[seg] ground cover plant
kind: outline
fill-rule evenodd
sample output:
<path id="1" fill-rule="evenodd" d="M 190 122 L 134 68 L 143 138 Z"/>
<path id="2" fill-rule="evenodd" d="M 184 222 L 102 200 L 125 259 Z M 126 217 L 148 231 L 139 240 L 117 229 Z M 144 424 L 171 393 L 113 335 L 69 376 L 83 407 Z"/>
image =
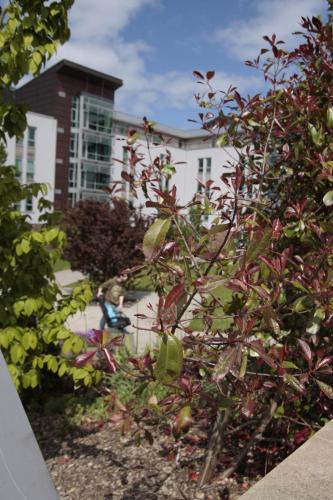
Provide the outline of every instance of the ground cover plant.
<path id="1" fill-rule="evenodd" d="M 213 429 L 198 481 L 201 487 L 211 479 L 221 447 L 228 446 L 224 477 L 228 476 L 236 470 L 254 446 L 271 439 L 272 446 L 291 450 L 303 442 L 333 415 L 332 359 L 333 291 L 332 273 L 333 251 L 332 213 L 333 197 L 333 39 L 330 15 L 327 23 L 317 18 L 301 18 L 301 42 L 294 50 L 286 50 L 276 35 L 263 37 L 267 45 L 256 60 L 245 63 L 260 72 L 267 85 L 267 92 L 243 98 L 233 86 L 225 92 L 213 89 L 214 72 L 201 73 L 195 70 L 194 75 L 203 90 L 195 96 L 200 107 L 199 123 L 229 155 L 228 173 L 203 185 L 201 192 L 186 207 L 178 205 L 176 185 L 166 192 L 160 189 L 160 179 L 175 170 L 170 153 L 147 164 L 144 149 L 135 143 L 136 131 L 129 131 L 128 148 L 131 174 L 123 173 L 133 192 L 141 187 L 146 198 L 146 206 L 156 208 L 156 218 L 143 238 L 143 251 L 146 258 L 145 268 L 159 296 L 158 307 L 150 313 L 156 318 L 153 329 L 162 341 L 157 356 L 149 355 L 131 361 L 144 383 L 152 379 L 164 383 L 171 391 L 170 395 L 144 407 L 140 420 L 140 427 L 160 411 L 169 419 L 168 428 L 177 438 L 190 429 Z M 193 224 L 186 214 L 191 207 L 196 207 L 196 217 L 211 216 L 211 226 Z M 240 448 L 233 449 L 230 434 L 243 441 Z M 144 119 L 147 140 L 153 131 L 153 124 Z M 123 418 L 129 422 L 131 412 L 123 410 Z M 118 368 L 112 361 L 109 366 L 112 372 Z"/>
<path id="2" fill-rule="evenodd" d="M 46 61 L 53 55 L 58 45 L 65 42 L 69 36 L 67 13 L 73 2 L 69 0 L 58 2 L 46 2 L 39 0 L 13 0 L 0 8 L 0 39 L 1 51 L 0 74 L 0 148 L 0 284 L 0 347 L 17 388 L 21 390 L 40 388 L 43 383 L 49 386 L 58 377 L 69 375 L 77 382 L 84 381 L 87 385 L 97 381 L 101 375 L 90 367 L 76 368 L 70 360 L 64 358 L 62 354 L 77 354 L 84 346 L 84 341 L 64 326 L 68 316 L 84 308 L 91 298 L 91 289 L 84 283 L 74 290 L 71 297 L 64 297 L 55 280 L 54 267 L 61 257 L 66 235 L 56 226 L 50 210 L 51 204 L 44 196 L 48 189 L 46 185 L 34 183 L 21 185 L 16 167 L 7 165 L 3 144 L 8 136 L 22 137 L 26 126 L 25 107 L 8 102 L 5 97 L 12 85 L 17 83 L 27 74 L 37 75 Z M 35 230 L 29 222 L 28 217 L 15 208 L 21 200 L 37 197 L 41 214 L 39 230 Z"/>

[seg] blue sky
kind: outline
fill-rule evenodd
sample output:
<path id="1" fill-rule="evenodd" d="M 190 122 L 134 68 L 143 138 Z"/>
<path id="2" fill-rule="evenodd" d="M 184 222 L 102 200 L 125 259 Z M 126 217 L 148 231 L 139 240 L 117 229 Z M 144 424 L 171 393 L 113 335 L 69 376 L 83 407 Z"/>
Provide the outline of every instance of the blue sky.
<path id="1" fill-rule="evenodd" d="M 299 17 L 326 13 L 326 0 L 109 0 L 76 0 L 70 16 L 71 40 L 59 50 L 52 63 L 64 57 L 124 79 L 124 87 L 117 93 L 115 109 L 141 116 L 146 115 L 150 118 L 170 125 L 185 128 L 193 126 L 186 120 L 196 118 L 198 111 L 193 96 L 198 89 L 192 74 L 193 70 L 216 70 L 216 86 L 222 89 L 233 83 L 244 93 L 255 93 L 263 87 L 258 73 L 242 64 L 244 60 L 256 56 L 263 44 L 262 36 L 274 32 L 289 45 L 294 43 L 290 34 L 298 28 Z"/>

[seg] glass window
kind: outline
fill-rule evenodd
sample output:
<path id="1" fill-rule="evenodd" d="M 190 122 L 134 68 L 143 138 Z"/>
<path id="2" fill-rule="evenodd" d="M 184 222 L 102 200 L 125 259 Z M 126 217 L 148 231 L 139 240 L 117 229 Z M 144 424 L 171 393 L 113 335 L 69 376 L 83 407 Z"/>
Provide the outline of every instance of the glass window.
<path id="1" fill-rule="evenodd" d="M 162 143 L 162 139 L 160 135 L 154 134 L 152 138 L 152 141 L 154 145 L 158 145 Z"/>
<path id="2" fill-rule="evenodd" d="M 29 183 L 33 182 L 34 178 L 34 161 L 30 159 L 28 159 L 27 162 L 26 179 L 27 183 Z"/>
<path id="3" fill-rule="evenodd" d="M 118 125 L 117 126 L 115 130 L 116 133 L 120 135 L 127 136 L 127 130 L 124 126 Z"/>
<path id="4" fill-rule="evenodd" d="M 69 206 L 72 207 L 75 205 L 76 201 L 76 193 L 69 192 L 68 197 L 69 202 Z"/>
<path id="5" fill-rule="evenodd" d="M 16 158 L 15 163 L 15 165 L 17 169 L 17 176 L 20 177 L 22 173 L 22 158 Z"/>
<path id="6" fill-rule="evenodd" d="M 34 161 L 32 159 L 28 159 L 27 162 L 27 173 L 33 174 L 34 172 Z"/>
<path id="7" fill-rule="evenodd" d="M 23 142 L 24 140 L 23 136 L 21 137 L 16 137 L 16 145 L 19 146 L 23 146 Z"/>
<path id="8" fill-rule="evenodd" d="M 203 158 L 199 158 L 198 163 L 198 173 L 201 174 L 203 173 L 204 167 L 204 160 Z"/>
<path id="9" fill-rule="evenodd" d="M 70 156 L 76 158 L 78 157 L 78 134 L 74 133 L 72 133 L 70 139 Z"/>
<path id="10" fill-rule="evenodd" d="M 97 98 L 85 97 L 84 104 L 84 127 L 96 131 L 106 133 L 111 133 L 112 123 L 112 104 L 105 101 Z"/>
<path id="11" fill-rule="evenodd" d="M 207 180 L 210 179 L 211 173 L 211 158 L 206 158 L 206 176 Z"/>
<path id="12" fill-rule="evenodd" d="M 71 126 L 75 128 L 79 127 L 79 111 L 80 99 L 78 96 L 74 96 L 72 100 L 71 117 Z"/>
<path id="13" fill-rule="evenodd" d="M 111 140 L 108 138 L 98 136 L 91 134 L 84 134 L 83 141 L 83 158 L 97 161 L 106 162 L 110 162 L 111 154 Z"/>
<path id="14" fill-rule="evenodd" d="M 69 175 L 69 187 L 77 187 L 77 164 L 72 162 L 70 162 Z"/>
<path id="15" fill-rule="evenodd" d="M 85 189 L 94 190 L 98 190 L 110 184 L 111 177 L 110 174 L 110 169 L 103 167 L 99 167 L 93 164 L 86 163 L 85 162 L 81 168 L 81 187 Z"/>
<path id="16" fill-rule="evenodd" d="M 33 202 L 32 197 L 30 197 L 26 199 L 26 210 L 27 212 L 31 212 L 33 209 Z"/>
<path id="17" fill-rule="evenodd" d="M 128 151 L 126 147 L 123 147 L 123 161 L 125 167 L 128 163 Z"/>
<path id="18" fill-rule="evenodd" d="M 28 130 L 28 147 L 34 147 L 35 145 L 35 138 L 36 128 L 34 127 L 30 127 L 29 125 Z"/>

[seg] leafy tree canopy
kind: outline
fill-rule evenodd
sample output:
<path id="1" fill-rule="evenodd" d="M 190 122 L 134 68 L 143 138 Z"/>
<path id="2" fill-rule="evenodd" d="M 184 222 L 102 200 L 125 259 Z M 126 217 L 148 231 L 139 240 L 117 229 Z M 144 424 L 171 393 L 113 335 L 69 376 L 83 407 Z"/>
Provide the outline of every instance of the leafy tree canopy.
<path id="1" fill-rule="evenodd" d="M 2 143 L 0 153 L 0 345 L 17 388 L 22 389 L 40 387 L 46 374 L 71 375 L 76 383 L 83 382 L 88 386 L 100 376 L 90 367 L 76 369 L 69 360 L 72 355 L 81 351 L 84 346 L 83 341 L 66 328 L 65 322 L 69 315 L 83 309 L 92 296 L 87 283 L 75 289 L 71 297 L 63 297 L 55 280 L 53 269 L 54 264 L 61 254 L 66 235 L 58 228 L 52 225 L 53 214 L 45 214 L 41 217 L 39 230 L 34 230 L 25 215 L 15 208 L 21 200 L 33 197 L 39 197 L 38 206 L 41 211 L 51 208 L 50 203 L 42 197 L 47 193 L 47 186 L 39 184 L 20 185 L 15 167 L 5 165 L 6 157 Z M 0 91 L 0 137 L 4 142 L 7 136 L 21 136 L 26 126 L 25 111 L 23 107 L 5 103 L 3 99 L 4 88 L 16 84 L 27 72 L 35 76 L 49 57 L 53 55 L 58 45 L 68 39 L 67 13 L 73 1 L 46 2 L 39 0 L 14 0 L 1 8 L 0 29 L 1 56 L 0 61 L 0 77 L 2 84 Z M 61 352 L 67 355 L 67 359 L 61 356 Z"/>

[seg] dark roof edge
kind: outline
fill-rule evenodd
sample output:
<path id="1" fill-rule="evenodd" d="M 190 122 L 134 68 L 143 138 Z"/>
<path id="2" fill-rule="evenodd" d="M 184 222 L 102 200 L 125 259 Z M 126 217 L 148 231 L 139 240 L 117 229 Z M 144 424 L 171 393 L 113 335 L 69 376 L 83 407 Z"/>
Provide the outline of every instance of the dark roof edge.
<path id="1" fill-rule="evenodd" d="M 113 84 L 116 89 L 123 85 L 123 80 L 93 69 L 74 62 L 66 59 L 59 60 L 59 62 L 48 68 L 39 75 L 23 85 L 19 89 L 23 88 L 33 82 L 35 78 L 42 76 L 46 73 L 50 71 L 59 71 L 63 68 L 67 67 L 90 75 L 107 81 Z"/>

